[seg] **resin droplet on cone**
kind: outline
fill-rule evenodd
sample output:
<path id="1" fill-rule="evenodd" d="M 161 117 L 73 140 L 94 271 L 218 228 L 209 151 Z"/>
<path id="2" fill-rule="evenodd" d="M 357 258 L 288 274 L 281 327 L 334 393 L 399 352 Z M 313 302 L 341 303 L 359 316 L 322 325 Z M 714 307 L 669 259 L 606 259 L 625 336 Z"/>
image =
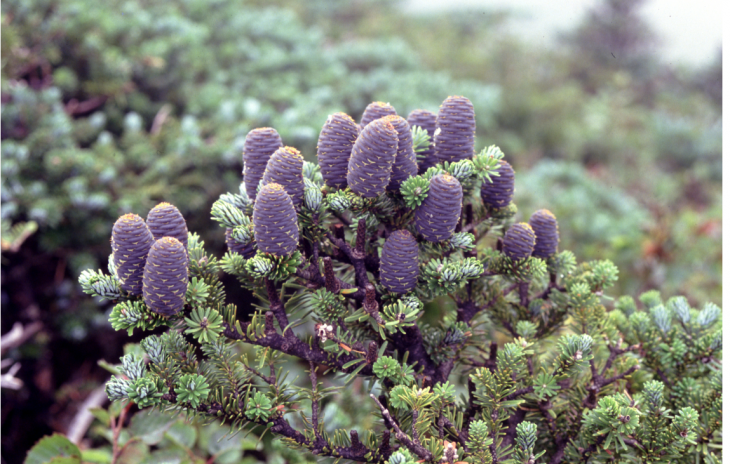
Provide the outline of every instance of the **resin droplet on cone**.
<path id="1" fill-rule="evenodd" d="M 144 266 L 150 249 L 155 240 L 148 227 L 140 216 L 130 213 L 122 216 L 115 222 L 112 232 L 113 263 L 122 289 L 134 295 L 142 294 Z"/>
<path id="2" fill-rule="evenodd" d="M 247 135 L 244 144 L 243 158 L 244 166 L 244 181 L 247 195 L 251 200 L 255 199 L 259 184 L 263 177 L 269 159 L 274 152 L 283 145 L 281 138 L 276 130 L 272 128 L 258 128 L 250 131 Z"/>
<path id="3" fill-rule="evenodd" d="M 559 229 L 557 220 L 553 213 L 546 209 L 542 209 L 533 213 L 530 218 L 529 223 L 533 230 L 536 236 L 536 241 L 533 253 L 534 256 L 542 258 L 548 258 L 557 252 L 559 237 Z"/>
<path id="4" fill-rule="evenodd" d="M 144 301 L 151 311 L 164 316 L 171 316 L 176 314 L 183 308 L 188 284 L 188 256 L 181 242 L 172 237 L 163 237 L 155 242 L 151 247 L 144 270 L 143 291 Z"/>
<path id="5" fill-rule="evenodd" d="M 410 177 L 417 174 L 418 168 L 415 153 L 413 150 L 413 141 L 410 126 L 406 120 L 400 116 L 396 115 L 393 115 L 382 118 L 392 125 L 398 135 L 398 143 L 395 160 L 393 165 L 389 184 L 386 189 L 390 191 L 395 191 L 399 190 L 401 183 Z"/>
<path id="6" fill-rule="evenodd" d="M 511 226 L 506 233 L 503 239 L 503 251 L 507 256 L 513 260 L 519 260 L 527 258 L 531 256 L 533 252 L 535 244 L 535 234 L 531 226 L 526 223 L 518 223 Z"/>
<path id="7" fill-rule="evenodd" d="M 461 185 L 457 178 L 445 173 L 432 177 L 427 197 L 415 212 L 415 225 L 418 232 L 428 241 L 437 242 L 449 239 L 453 233 L 461 215 L 463 193 Z"/>
<path id="8" fill-rule="evenodd" d="M 484 204 L 493 208 L 503 208 L 509 205 L 513 198 L 515 181 L 515 174 L 511 164 L 501 159 L 496 170 L 500 176 L 490 176 L 492 182 L 486 180 L 482 183 L 481 192 L 481 197 Z"/>
<path id="9" fill-rule="evenodd" d="M 154 207 L 148 214 L 146 221 L 147 225 L 155 240 L 168 236 L 173 237 L 179 240 L 187 251 L 188 229 L 185 220 L 177 208 L 169 203 L 163 202 Z"/>
<path id="10" fill-rule="evenodd" d="M 420 161 L 417 162 L 418 166 L 418 173 L 422 175 L 428 168 L 436 165 L 438 161 L 435 157 L 434 135 L 437 127 L 437 115 L 433 112 L 421 109 L 416 109 L 409 114 L 407 121 L 411 127 L 418 126 L 426 130 L 430 138 L 431 142 L 428 148 L 416 156 L 421 155 Z"/>
<path id="11" fill-rule="evenodd" d="M 373 198 L 383 193 L 389 183 L 393 164 L 395 160 L 398 143 L 398 134 L 391 124 L 383 119 L 378 119 L 367 125 L 359 135 L 356 141 L 349 161 L 347 177 L 348 185 L 353 191 L 364 197 Z"/>
<path id="12" fill-rule="evenodd" d="M 304 184 L 302 170 L 304 161 L 299 151 L 291 147 L 283 147 L 276 150 L 269 160 L 263 178 L 264 184 L 276 183 L 284 187 L 291 198 L 295 208 L 299 208 L 302 202 L 304 193 Z"/>
<path id="13" fill-rule="evenodd" d="M 299 232 L 297 220 L 297 215 L 290 197 L 282 185 L 271 183 L 264 186 L 255 201 L 253 214 L 254 236 L 258 250 L 265 253 L 269 253 L 279 256 L 289 255 L 296 250 L 299 240 Z"/>
<path id="14" fill-rule="evenodd" d="M 380 260 L 380 281 L 385 288 L 392 292 L 400 294 L 408 293 L 416 287 L 419 273 L 418 245 L 411 233 L 405 230 L 400 230 L 392 233 L 385 242 L 383 248 Z"/>
<path id="15" fill-rule="evenodd" d="M 439 163 L 446 161 L 455 162 L 466 159 L 471 159 L 474 155 L 474 146 L 476 125 L 473 105 L 466 97 L 452 96 L 445 99 L 439 110 L 437 121 L 437 126 L 440 131 L 435 137 L 435 157 Z"/>
<path id="16" fill-rule="evenodd" d="M 325 123 L 319 137 L 317 147 L 317 154 L 320 171 L 326 184 L 331 187 L 340 188 L 347 186 L 347 170 L 350 156 L 359 132 L 359 128 L 355 122 L 349 115 L 340 112 L 331 115 Z"/>

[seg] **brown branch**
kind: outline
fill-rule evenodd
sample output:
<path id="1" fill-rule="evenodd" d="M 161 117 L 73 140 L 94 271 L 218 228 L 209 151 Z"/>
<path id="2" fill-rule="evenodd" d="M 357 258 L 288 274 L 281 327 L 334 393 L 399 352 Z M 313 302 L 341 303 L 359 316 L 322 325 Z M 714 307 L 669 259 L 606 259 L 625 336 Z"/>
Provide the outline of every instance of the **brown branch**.
<path id="1" fill-rule="evenodd" d="M 425 461 L 431 461 L 434 457 L 426 448 L 410 439 L 399 427 L 392 417 L 390 413 L 372 393 L 370 396 L 376 403 L 380 409 L 384 420 L 387 427 L 394 430 L 396 435 L 396 439 L 403 443 L 409 450 Z"/>

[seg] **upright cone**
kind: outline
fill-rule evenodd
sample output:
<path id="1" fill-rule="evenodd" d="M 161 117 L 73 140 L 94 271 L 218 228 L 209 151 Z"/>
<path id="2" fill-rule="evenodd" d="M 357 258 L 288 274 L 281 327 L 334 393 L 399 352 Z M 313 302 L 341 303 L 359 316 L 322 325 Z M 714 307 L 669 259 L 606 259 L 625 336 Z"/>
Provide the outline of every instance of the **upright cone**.
<path id="1" fill-rule="evenodd" d="M 494 208 L 503 208 L 509 205 L 512 200 L 514 194 L 515 174 L 511 165 L 504 160 L 500 160 L 497 170 L 499 176 L 491 176 L 491 182 L 484 181 L 481 188 L 481 197 L 485 205 Z"/>
<path id="2" fill-rule="evenodd" d="M 299 240 L 299 232 L 296 213 L 292 201 L 283 186 L 275 183 L 271 183 L 264 186 L 255 201 L 253 214 L 254 236 L 258 250 L 262 252 L 282 256 L 290 255 L 296 250 Z"/>
<path id="3" fill-rule="evenodd" d="M 302 171 L 304 161 L 299 151 L 291 147 L 283 147 L 276 150 L 269 160 L 263 178 L 264 184 L 272 183 L 276 183 L 284 187 L 291 198 L 295 208 L 299 208 L 302 202 L 304 193 L 304 183 Z"/>
<path id="4" fill-rule="evenodd" d="M 400 294 L 408 293 L 416 287 L 419 273 L 418 245 L 411 233 L 405 230 L 400 230 L 392 233 L 385 242 L 383 248 L 380 260 L 380 280 L 383 285 L 388 291 Z"/>
<path id="5" fill-rule="evenodd" d="M 533 253 L 533 257 L 548 258 L 557 252 L 559 237 L 559 230 L 557 220 L 553 213 L 546 209 L 542 209 L 533 213 L 530 218 L 529 223 L 533 230 L 536 236 L 536 241 Z"/>
<path id="6" fill-rule="evenodd" d="M 112 232 L 113 263 L 122 289 L 134 295 L 142 294 L 144 268 L 149 250 L 154 242 L 154 238 L 148 227 L 140 216 L 130 213 L 122 216 L 115 222 Z"/>
<path id="7" fill-rule="evenodd" d="M 188 233 L 188 229 L 184 218 L 177 208 L 171 204 L 164 202 L 154 207 L 148 214 L 146 221 L 147 225 L 156 241 L 165 236 L 173 237 L 180 241 L 187 252 Z"/>
<path id="8" fill-rule="evenodd" d="M 252 258 L 256 253 L 255 243 L 254 240 L 245 245 L 238 242 L 231 237 L 231 233 L 232 229 L 226 227 L 225 236 L 225 241 L 227 246 L 230 251 L 237 253 L 241 255 L 246 259 Z"/>
<path id="9" fill-rule="evenodd" d="M 421 109 L 416 109 L 409 114 L 407 120 L 411 127 L 418 126 L 426 130 L 431 140 L 429 147 L 424 151 L 420 153 L 422 155 L 418 164 L 418 173 L 421 174 L 425 172 L 428 168 L 436 165 L 438 161 L 435 157 L 434 135 L 437 127 L 437 115 L 433 112 Z"/>
<path id="10" fill-rule="evenodd" d="M 418 232 L 427 240 L 433 242 L 438 242 L 449 239 L 453 233 L 461 215 L 463 193 L 460 181 L 447 173 L 436 175 L 431 180 L 427 197 L 415 211 L 415 225 Z"/>
<path id="11" fill-rule="evenodd" d="M 143 293 L 145 304 L 154 312 L 164 316 L 171 316 L 176 314 L 183 308 L 188 284 L 188 258 L 187 253 L 181 242 L 172 237 L 163 237 L 155 242 L 151 247 L 144 270 Z"/>
<path id="12" fill-rule="evenodd" d="M 444 161 L 455 162 L 466 159 L 471 159 L 474 155 L 474 144 L 476 127 L 474 109 L 472 104 L 466 97 L 450 96 L 443 102 L 439 110 L 437 121 L 437 126 L 440 131 L 435 138 L 435 157 L 439 163 Z"/>
<path id="13" fill-rule="evenodd" d="M 398 134 L 398 143 L 396 155 L 392 170 L 389 184 L 386 190 L 395 191 L 399 190 L 401 183 L 410 177 L 417 174 L 418 168 L 415 153 L 413 150 L 413 141 L 410 126 L 406 120 L 400 116 L 396 115 L 393 115 L 382 118 L 391 124 Z"/>
<path id="14" fill-rule="evenodd" d="M 366 126 L 361 132 L 356 141 L 349 161 L 347 177 L 348 185 L 353 191 L 364 197 L 373 198 L 384 192 L 389 183 L 393 165 L 395 161 L 398 143 L 398 134 L 391 124 L 384 119 L 377 119 Z"/>
<path id="15" fill-rule="evenodd" d="M 317 146 L 317 154 L 320 171 L 326 184 L 331 187 L 340 188 L 347 186 L 347 169 L 351 153 L 359 132 L 359 128 L 355 122 L 349 115 L 340 112 L 331 115 L 325 123 L 320 133 Z"/>
<path id="16" fill-rule="evenodd" d="M 247 135 L 244 143 L 243 160 L 245 166 L 244 171 L 244 181 L 247 195 L 251 200 L 255 199 L 258 186 L 263 177 L 269 159 L 274 152 L 283 145 L 281 138 L 276 130 L 272 128 L 258 128 L 250 131 Z"/>
<path id="17" fill-rule="evenodd" d="M 518 223 L 512 225 L 507 231 L 503 240 L 503 251 L 507 256 L 513 260 L 519 260 L 527 258 L 532 255 L 535 244 L 535 234 L 531 226 L 526 223 Z"/>
<path id="18" fill-rule="evenodd" d="M 366 108 L 361 118 L 360 124 L 360 128 L 364 128 L 372 121 L 391 115 L 397 115 L 396 111 L 390 104 L 377 101 L 369 104 Z"/>

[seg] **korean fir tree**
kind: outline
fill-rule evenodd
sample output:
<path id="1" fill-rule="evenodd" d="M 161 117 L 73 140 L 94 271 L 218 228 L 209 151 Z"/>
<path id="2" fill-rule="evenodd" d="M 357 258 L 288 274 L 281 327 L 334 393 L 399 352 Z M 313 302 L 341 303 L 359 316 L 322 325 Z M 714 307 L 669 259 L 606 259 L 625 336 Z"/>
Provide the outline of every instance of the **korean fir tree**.
<path id="1" fill-rule="evenodd" d="M 359 128 L 351 117 L 339 112 L 324 122 L 318 148 L 319 165 L 306 161 L 296 149 L 283 146 L 276 137 L 261 158 L 247 147 L 244 173 L 254 172 L 247 163 L 256 163 L 255 179 L 244 179 L 239 193 L 226 193 L 212 205 L 212 217 L 224 229 L 229 251 L 221 258 L 208 254 L 196 233 L 189 233 L 186 248 L 179 233 L 187 228 L 170 205 L 159 205 L 146 222 L 134 214 L 123 216 L 115 225 L 109 273 L 86 271 L 80 279 L 86 293 L 115 301 L 110 319 L 114 329 L 130 331 L 163 328 L 140 343 L 147 356 L 126 355 L 106 388 L 110 399 L 181 412 L 204 421 L 220 421 L 235 431 L 271 432 L 291 447 L 321 456 L 363 462 L 432 463 L 717 462 L 721 459 L 721 309 L 710 302 L 696 310 L 682 296 L 664 300 L 657 291 L 615 299 L 604 295 L 617 279 L 618 269 L 608 260 L 578 263 L 572 251 L 559 249 L 559 220 L 546 208 L 521 217 L 513 200 L 515 172 L 497 146 L 474 151 L 474 108 L 466 97 L 446 99 L 432 130 L 410 123 L 381 102 L 367 108 Z M 353 391 L 340 391 L 355 380 L 364 387 L 372 411 L 380 420 L 375 426 L 340 428 L 331 422 L 338 393 L 352 399 Z M 243 314 L 226 297 L 220 273 L 232 274 L 261 301 L 250 314 Z M 306 384 L 291 379 L 286 370 L 307 368 Z M 150 222 L 166 218 L 166 229 Z M 274 129 L 253 129 L 252 137 Z M 435 156 L 418 156 L 429 149 Z"/>

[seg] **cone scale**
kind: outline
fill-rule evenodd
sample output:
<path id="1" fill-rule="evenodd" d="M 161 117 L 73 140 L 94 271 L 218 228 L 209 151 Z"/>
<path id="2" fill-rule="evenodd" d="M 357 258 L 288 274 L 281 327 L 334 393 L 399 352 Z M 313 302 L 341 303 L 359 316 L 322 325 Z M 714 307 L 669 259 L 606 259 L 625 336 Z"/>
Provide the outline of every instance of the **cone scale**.
<path id="1" fill-rule="evenodd" d="M 140 216 L 130 213 L 122 216 L 115 222 L 112 232 L 113 263 L 122 289 L 134 295 L 141 295 L 143 290 L 143 276 L 145 264 L 150 248 L 155 240 L 148 227 Z"/>

